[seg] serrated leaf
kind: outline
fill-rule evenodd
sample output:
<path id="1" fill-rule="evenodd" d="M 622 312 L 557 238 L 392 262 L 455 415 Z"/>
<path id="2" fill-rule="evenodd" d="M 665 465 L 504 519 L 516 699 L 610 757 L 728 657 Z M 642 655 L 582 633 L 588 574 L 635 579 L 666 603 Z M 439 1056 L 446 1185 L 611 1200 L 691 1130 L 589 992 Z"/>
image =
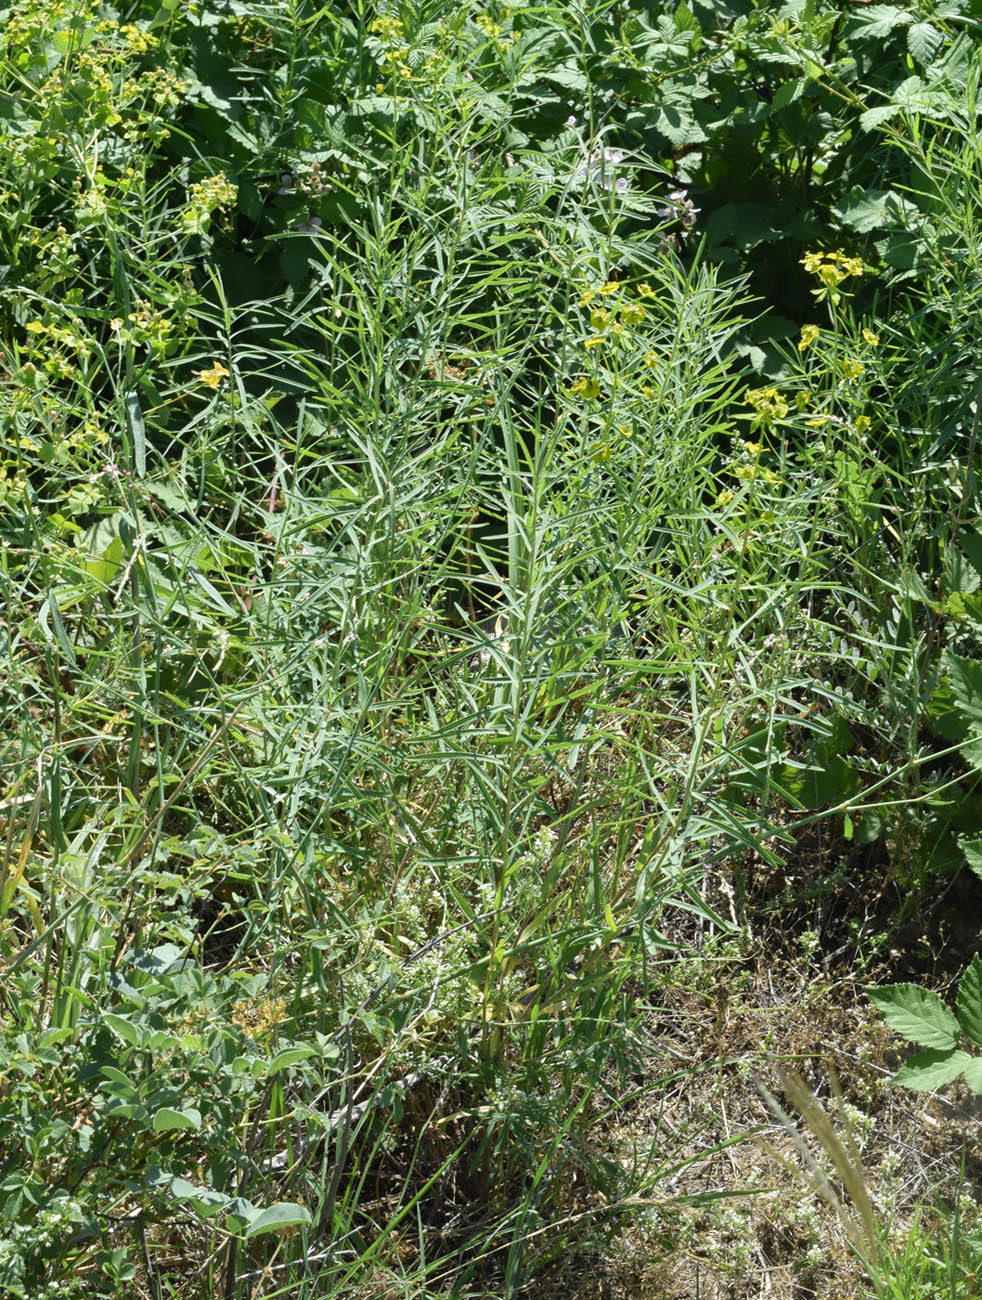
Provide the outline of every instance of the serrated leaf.
<path id="1" fill-rule="evenodd" d="M 977 1094 L 982 1094 L 982 1057 L 974 1056 L 969 1058 L 968 1062 L 965 1066 L 964 1071 L 966 1082 L 971 1091 Z"/>
<path id="2" fill-rule="evenodd" d="M 982 839 L 970 840 L 963 838 L 958 841 L 960 847 L 965 856 L 967 864 L 980 880 L 982 880 Z"/>
<path id="3" fill-rule="evenodd" d="M 960 1030 L 956 1017 L 935 994 L 914 984 L 902 984 L 869 991 L 869 995 L 891 1028 L 919 1046 L 944 1051 L 952 1050 L 958 1041 Z"/>
<path id="4" fill-rule="evenodd" d="M 958 986 L 957 1003 L 958 1019 L 962 1028 L 970 1040 L 978 1045 L 982 1046 L 982 956 L 976 951 L 969 966 L 962 976 Z"/>
<path id="5" fill-rule="evenodd" d="M 910 25 L 912 18 L 910 14 L 892 5 L 874 4 L 867 7 L 864 12 L 854 15 L 852 26 L 853 35 L 863 38 L 883 39 L 899 26 Z"/>
<path id="6" fill-rule="evenodd" d="M 955 701 L 963 713 L 964 721 L 970 726 L 982 726 L 982 662 L 965 659 L 954 654 L 949 654 L 948 659 L 949 673 Z"/>
<path id="7" fill-rule="evenodd" d="M 977 530 L 961 530 L 958 535 L 958 542 L 975 571 L 982 577 L 982 534 Z"/>
<path id="8" fill-rule="evenodd" d="M 698 20 L 684 0 L 677 7 L 673 16 L 674 28 L 676 32 L 701 32 L 701 28 Z"/>
<path id="9" fill-rule="evenodd" d="M 182 1131 L 199 1131 L 201 1127 L 201 1113 L 192 1107 L 180 1111 L 167 1107 L 162 1107 L 155 1113 L 152 1124 L 153 1132 Z"/>
<path id="10" fill-rule="evenodd" d="M 861 114 L 859 120 L 861 130 L 868 131 L 898 115 L 901 109 L 899 105 L 892 103 L 871 108 Z"/>
<path id="11" fill-rule="evenodd" d="M 265 1209 L 247 1225 L 242 1234 L 244 1238 L 249 1239 L 266 1233 L 278 1231 L 290 1227 L 309 1224 L 311 1220 L 310 1212 L 303 1206 L 295 1203 L 277 1203 Z"/>
<path id="12" fill-rule="evenodd" d="M 961 753 L 963 760 L 977 771 L 982 771 L 982 737 L 976 736 L 971 738 L 961 746 Z"/>
<path id="13" fill-rule="evenodd" d="M 808 78 L 800 77 L 781 84 L 775 92 L 771 101 L 771 115 L 775 114 L 800 98 L 809 83 Z"/>
<path id="14" fill-rule="evenodd" d="M 931 1050 L 919 1053 L 909 1059 L 891 1079 L 891 1083 L 918 1091 L 931 1091 L 953 1081 L 971 1063 L 972 1058 L 962 1051 L 943 1051 Z"/>
<path id="15" fill-rule="evenodd" d="M 929 22 L 919 22 L 909 27 L 907 37 L 908 49 L 913 59 L 923 66 L 933 62 L 943 43 L 943 34 Z"/>
<path id="16" fill-rule="evenodd" d="M 888 228 L 896 224 L 896 212 L 895 197 L 892 191 L 886 190 L 862 189 L 855 187 L 834 207 L 834 212 L 846 226 L 860 233 L 867 233 L 876 229 Z"/>

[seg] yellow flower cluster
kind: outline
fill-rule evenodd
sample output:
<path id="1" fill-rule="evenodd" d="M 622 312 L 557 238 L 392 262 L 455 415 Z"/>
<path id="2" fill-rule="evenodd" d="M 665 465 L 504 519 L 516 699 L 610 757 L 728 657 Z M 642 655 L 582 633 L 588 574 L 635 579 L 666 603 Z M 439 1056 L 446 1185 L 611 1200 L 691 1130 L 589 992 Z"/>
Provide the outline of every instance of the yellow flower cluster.
<path id="1" fill-rule="evenodd" d="M 230 372 L 221 363 L 216 361 L 211 368 L 205 369 L 195 372 L 196 376 L 201 383 L 209 387 L 213 390 L 217 390 L 222 380 L 228 376 Z"/>
<path id="2" fill-rule="evenodd" d="M 832 252 L 807 252 L 800 261 L 808 274 L 817 277 L 821 286 L 811 292 L 820 301 L 827 297 L 835 304 L 844 294 L 840 287 L 847 278 L 863 276 L 865 268 L 861 258 L 847 255 L 840 250 Z"/>
<path id="3" fill-rule="evenodd" d="M 231 1021 L 252 1039 L 257 1040 L 270 1037 L 278 1026 L 288 1019 L 286 1004 L 283 999 L 269 999 L 256 1002 L 243 999 L 236 1002 L 232 1007 Z"/>
<path id="4" fill-rule="evenodd" d="M 125 318 L 115 317 L 110 322 L 110 329 L 119 344 L 131 343 L 135 346 L 145 346 L 153 352 L 160 352 L 165 350 L 175 327 L 175 322 L 172 316 L 161 311 L 143 299 L 137 298 L 134 304 L 134 311 Z"/>
<path id="5" fill-rule="evenodd" d="M 182 217 L 182 224 L 185 232 L 200 235 L 206 230 L 212 212 L 216 209 L 223 210 L 237 198 L 237 188 L 226 177 L 223 171 L 194 184 L 189 191 L 188 202 Z"/>
<path id="6" fill-rule="evenodd" d="M 755 415 L 752 422 L 756 425 L 767 425 L 777 420 L 782 420 L 786 418 L 790 409 L 787 401 L 781 394 L 777 388 L 772 386 L 764 388 L 748 390 L 745 399 L 745 403 L 753 408 Z"/>
<path id="7" fill-rule="evenodd" d="M 383 16 L 372 21 L 368 27 L 369 32 L 378 36 L 383 43 L 393 44 L 402 38 L 404 30 L 404 26 L 401 20 L 391 16 Z"/>
<path id="8" fill-rule="evenodd" d="M 571 396 L 578 396 L 587 399 L 593 399 L 599 396 L 601 392 L 601 386 L 596 380 L 581 376 L 572 383 L 568 391 Z"/>
<path id="9" fill-rule="evenodd" d="M 586 288 L 579 301 L 580 308 L 589 308 L 589 318 L 591 327 L 596 333 L 584 342 L 584 347 L 589 350 L 599 347 L 611 339 L 615 341 L 621 338 L 625 328 L 642 324 L 647 316 L 645 308 L 639 303 L 626 301 L 610 308 L 594 304 L 598 298 L 605 299 L 620 293 L 625 286 L 617 282 L 608 281 L 598 286 Z"/>

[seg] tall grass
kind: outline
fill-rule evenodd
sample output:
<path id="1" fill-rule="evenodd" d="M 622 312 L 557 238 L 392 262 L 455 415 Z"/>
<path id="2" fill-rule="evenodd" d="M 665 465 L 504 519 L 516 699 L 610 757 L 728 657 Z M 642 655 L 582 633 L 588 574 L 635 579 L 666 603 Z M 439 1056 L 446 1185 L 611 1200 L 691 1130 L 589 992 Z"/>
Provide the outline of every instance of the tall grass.
<path id="1" fill-rule="evenodd" d="M 775 860 L 777 808 L 847 804 L 850 783 L 823 787 L 812 801 L 786 760 L 790 737 L 839 744 L 835 709 L 876 707 L 842 687 L 856 659 L 834 610 L 870 611 L 890 513 L 918 470 L 906 462 L 879 495 L 850 451 L 859 406 L 827 373 L 788 363 L 788 393 L 815 388 L 832 420 L 817 447 L 814 392 L 796 408 L 763 415 L 740 333 L 757 311 L 743 280 L 710 264 L 683 220 L 617 183 L 600 162 L 607 123 L 587 113 L 550 152 L 508 110 L 536 43 L 509 40 L 438 6 L 400 18 L 417 36 L 407 75 L 394 29 L 374 26 L 364 8 L 256 7 L 221 21 L 261 106 L 255 139 L 236 120 L 225 85 L 228 68 L 186 14 L 140 19 L 157 38 L 154 67 L 197 76 L 193 112 L 165 79 L 141 91 L 138 38 L 59 8 L 48 51 L 39 11 L 25 5 L 5 51 L 7 84 L 21 83 L 38 130 L 18 137 L 6 180 L 23 186 L 19 218 L 4 233 L 18 282 L 4 309 L 0 950 L 6 969 L 0 1142 L 0 1289 L 13 1296 L 518 1295 L 560 1253 L 596 1241 L 664 1194 L 657 1159 L 627 1166 L 608 1137 L 638 1091 L 658 1090 L 665 1068 L 651 1055 L 636 1004 L 652 963 L 672 958 L 668 917 L 686 912 L 725 932 L 701 887 L 709 869 L 746 850 Z M 488 106 L 453 50 L 500 62 L 499 99 Z M 551 39 L 591 45 L 595 16 L 543 11 Z M 214 140 L 247 152 L 236 191 Z M 104 170 L 93 142 L 131 116 Z M 861 346 L 860 324 L 841 320 L 831 348 Z M 304 168 L 284 174 L 281 158 L 306 138 Z M 322 85 L 345 84 L 346 127 Z M 876 632 L 867 639 L 890 668 L 896 646 Z"/>

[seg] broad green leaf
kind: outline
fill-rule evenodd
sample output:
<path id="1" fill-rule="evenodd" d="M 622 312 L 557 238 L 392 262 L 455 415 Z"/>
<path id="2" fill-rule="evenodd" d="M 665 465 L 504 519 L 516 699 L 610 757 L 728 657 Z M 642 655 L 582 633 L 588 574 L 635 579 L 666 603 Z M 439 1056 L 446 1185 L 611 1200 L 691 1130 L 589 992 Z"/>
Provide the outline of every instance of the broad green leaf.
<path id="1" fill-rule="evenodd" d="M 898 115 L 900 111 L 900 105 L 892 103 L 877 106 L 867 110 L 860 115 L 859 122 L 862 131 L 867 132 Z"/>
<path id="2" fill-rule="evenodd" d="M 809 79 L 802 77 L 785 82 L 779 86 L 771 101 L 771 115 L 775 114 L 800 98 L 809 85 Z"/>
<path id="3" fill-rule="evenodd" d="M 964 838 L 959 841 L 962 851 L 971 870 L 982 880 L 982 839 L 969 840 Z"/>
<path id="4" fill-rule="evenodd" d="M 914 984 L 902 984 L 879 989 L 868 990 L 871 999 L 878 1008 L 889 1026 L 912 1042 L 924 1047 L 944 1051 L 954 1049 L 959 1037 L 960 1029 L 955 1016 L 935 994 Z"/>
<path id="5" fill-rule="evenodd" d="M 855 14 L 851 24 L 852 34 L 861 38 L 881 40 L 892 32 L 897 26 L 910 25 L 913 16 L 896 6 L 884 4 L 873 4 L 861 12 Z"/>
<path id="6" fill-rule="evenodd" d="M 978 574 L 982 577 L 982 534 L 978 529 L 959 531 L 957 542 Z"/>
<path id="7" fill-rule="evenodd" d="M 201 1113 L 192 1107 L 180 1111 L 167 1107 L 163 1107 L 156 1112 L 153 1119 L 152 1126 L 154 1132 L 163 1132 L 175 1130 L 185 1130 L 198 1131 L 201 1127 Z"/>
<path id="8" fill-rule="evenodd" d="M 225 1226 L 233 1233 L 240 1233 L 259 1217 L 262 1211 L 245 1198 L 238 1197 L 229 1203 Z"/>
<path id="9" fill-rule="evenodd" d="M 144 1040 L 144 1033 L 140 1026 L 121 1016 L 108 1013 L 103 1016 L 104 1023 L 119 1037 L 124 1041 L 134 1046 L 141 1046 Z"/>
<path id="10" fill-rule="evenodd" d="M 233 1200 L 229 1196 L 215 1189 L 198 1187 L 179 1177 L 170 1180 L 168 1190 L 172 1198 L 180 1202 L 188 1202 L 193 1209 L 204 1217 L 209 1217 L 230 1204 Z"/>
<path id="11" fill-rule="evenodd" d="M 958 1019 L 962 1028 L 969 1039 L 978 1045 L 982 1045 L 982 956 L 976 951 L 969 966 L 962 976 L 958 986 L 957 1003 Z"/>
<path id="12" fill-rule="evenodd" d="M 933 62 L 941 48 L 944 39 L 942 33 L 929 22 L 914 23 L 908 30 L 907 39 L 909 51 L 914 60 L 923 66 Z"/>
<path id="13" fill-rule="evenodd" d="M 686 32 L 701 32 L 700 23 L 684 0 L 676 7 L 673 17 L 675 31 L 679 33 Z"/>
<path id="14" fill-rule="evenodd" d="M 274 1074 L 310 1057 L 316 1054 L 316 1049 L 307 1045 L 301 1045 L 287 1048 L 278 1053 L 269 1066 L 268 1074 Z"/>
<path id="15" fill-rule="evenodd" d="M 960 1075 L 972 1059 L 964 1051 L 942 1051 L 930 1050 L 917 1054 L 909 1059 L 891 1079 L 891 1083 L 918 1091 L 930 1091 L 951 1082 Z"/>
<path id="16" fill-rule="evenodd" d="M 982 727 L 982 662 L 966 659 L 954 654 L 950 653 L 948 659 L 950 678 L 955 701 L 962 711 L 964 720 L 970 726 Z"/>
<path id="17" fill-rule="evenodd" d="M 290 1227 L 309 1224 L 311 1220 L 310 1212 L 302 1205 L 284 1202 L 275 1204 L 265 1209 L 247 1225 L 242 1234 L 244 1238 L 249 1239 L 267 1233 Z"/>
<path id="18" fill-rule="evenodd" d="M 965 1066 L 964 1071 L 966 1082 L 969 1088 L 976 1094 L 982 1094 L 982 1057 L 978 1056 L 974 1056 L 969 1058 L 968 1062 Z"/>

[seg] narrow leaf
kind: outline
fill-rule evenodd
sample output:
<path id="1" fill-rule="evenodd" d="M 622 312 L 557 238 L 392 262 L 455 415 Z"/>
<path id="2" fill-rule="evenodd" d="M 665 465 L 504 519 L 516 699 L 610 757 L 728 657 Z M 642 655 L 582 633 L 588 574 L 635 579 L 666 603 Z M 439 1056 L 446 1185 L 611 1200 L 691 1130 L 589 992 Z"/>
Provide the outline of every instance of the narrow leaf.
<path id="1" fill-rule="evenodd" d="M 137 393 L 131 392 L 126 395 L 125 402 L 126 415 L 133 444 L 136 474 L 141 480 L 146 474 L 146 440 L 144 420 Z"/>
<path id="2" fill-rule="evenodd" d="M 868 990 L 870 997 L 892 1029 L 920 1046 L 945 1051 L 955 1048 L 960 1030 L 955 1016 L 936 995 L 914 984 L 901 984 L 880 989 Z"/>

